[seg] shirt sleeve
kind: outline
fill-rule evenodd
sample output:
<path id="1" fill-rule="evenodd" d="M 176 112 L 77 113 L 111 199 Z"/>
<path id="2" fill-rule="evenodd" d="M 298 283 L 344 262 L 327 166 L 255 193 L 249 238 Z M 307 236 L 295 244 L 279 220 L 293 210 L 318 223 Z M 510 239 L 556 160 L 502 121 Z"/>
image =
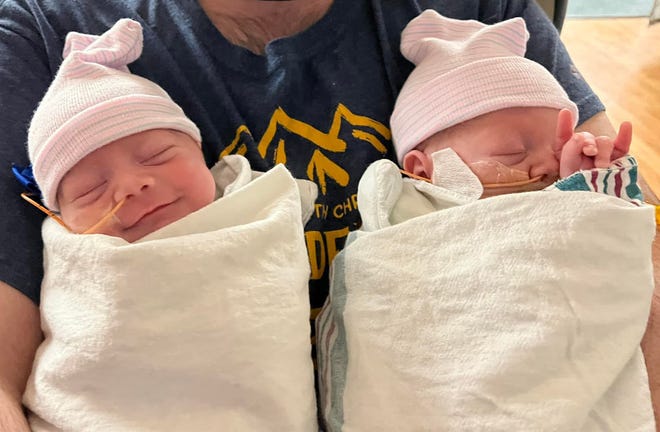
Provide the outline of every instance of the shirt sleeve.
<path id="1" fill-rule="evenodd" d="M 522 16 L 526 23 L 530 36 L 527 47 L 526 57 L 541 64 L 551 72 L 563 87 L 572 101 L 579 107 L 579 125 L 606 108 L 577 69 L 569 55 L 566 48 L 560 38 L 558 32 L 546 14 L 534 0 L 511 0 L 505 3 L 503 20 L 516 16 Z"/>
<path id="2" fill-rule="evenodd" d="M 39 28 L 32 11 L 13 1 L 0 2 L 0 84 L 0 105 L 3 111 L 0 120 L 0 213 L 0 280 L 16 288 L 38 304 L 42 272 L 42 247 L 40 231 L 42 218 L 38 211 L 19 198 L 22 188 L 11 172 L 12 163 L 23 167 L 29 164 L 26 147 L 27 137 L 27 128 L 33 112 L 51 80 L 51 67 L 46 46 L 43 42 L 43 29 Z"/>

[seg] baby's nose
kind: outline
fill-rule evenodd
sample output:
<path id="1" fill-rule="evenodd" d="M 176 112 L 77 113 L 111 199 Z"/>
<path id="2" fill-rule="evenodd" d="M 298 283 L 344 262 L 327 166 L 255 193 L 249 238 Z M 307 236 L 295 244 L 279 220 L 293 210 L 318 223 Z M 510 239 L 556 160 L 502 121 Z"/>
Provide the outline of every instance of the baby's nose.
<path id="1" fill-rule="evenodd" d="M 116 188 L 114 198 L 116 203 L 129 197 L 138 195 L 150 189 L 155 183 L 154 177 L 147 172 L 143 170 L 138 172 L 127 173 L 121 177 Z"/>

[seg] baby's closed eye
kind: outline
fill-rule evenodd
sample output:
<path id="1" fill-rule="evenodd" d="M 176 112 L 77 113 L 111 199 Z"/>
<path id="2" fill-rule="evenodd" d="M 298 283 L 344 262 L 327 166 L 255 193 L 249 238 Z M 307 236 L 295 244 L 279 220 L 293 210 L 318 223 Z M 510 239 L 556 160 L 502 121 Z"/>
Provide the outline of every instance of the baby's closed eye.
<path id="1" fill-rule="evenodd" d="M 141 157 L 140 163 L 144 165 L 150 165 L 148 166 L 158 165 L 164 163 L 168 161 L 174 157 L 176 153 L 175 146 L 171 145 L 152 151 L 142 158 Z"/>
<path id="2" fill-rule="evenodd" d="M 107 184 L 107 180 L 98 180 L 98 181 L 81 184 L 72 195 L 72 201 L 79 205 L 84 205 L 89 204 L 97 200 L 103 193 Z"/>
<path id="3" fill-rule="evenodd" d="M 513 166 L 518 164 L 525 160 L 527 153 L 526 149 L 520 149 L 504 152 L 498 152 L 491 155 L 492 159 L 503 164 L 507 166 Z"/>

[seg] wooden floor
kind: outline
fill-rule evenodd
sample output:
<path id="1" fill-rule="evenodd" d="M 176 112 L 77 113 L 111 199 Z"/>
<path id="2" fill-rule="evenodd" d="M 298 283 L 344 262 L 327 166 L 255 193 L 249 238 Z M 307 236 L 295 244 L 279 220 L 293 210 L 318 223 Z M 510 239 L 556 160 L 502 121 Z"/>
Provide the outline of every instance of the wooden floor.
<path id="1" fill-rule="evenodd" d="M 631 153 L 638 158 L 642 174 L 656 195 L 660 196 L 660 22 L 649 27 L 647 18 L 609 18 L 607 19 L 567 19 L 562 30 L 562 38 L 570 53 L 576 66 L 605 104 L 610 118 L 617 128 L 620 121 L 629 120 L 633 123 L 633 141 Z"/>

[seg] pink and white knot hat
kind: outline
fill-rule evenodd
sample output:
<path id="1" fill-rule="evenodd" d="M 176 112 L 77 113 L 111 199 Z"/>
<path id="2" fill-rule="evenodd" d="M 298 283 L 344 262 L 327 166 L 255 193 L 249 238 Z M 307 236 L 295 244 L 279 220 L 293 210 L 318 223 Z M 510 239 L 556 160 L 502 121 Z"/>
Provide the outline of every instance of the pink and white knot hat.
<path id="1" fill-rule="evenodd" d="M 547 107 L 571 110 L 576 123 L 579 111 L 556 79 L 541 65 L 524 57 L 529 34 L 523 18 L 515 18 L 489 25 L 473 20 L 458 20 L 445 17 L 432 10 L 426 10 L 408 23 L 402 33 L 401 52 L 405 57 L 416 65 L 402 88 L 395 105 L 390 121 L 397 157 L 400 163 L 406 153 L 434 134 L 462 122 L 499 109 L 515 107 Z"/>
<path id="2" fill-rule="evenodd" d="M 201 145 L 201 136 L 198 128 L 161 87 L 146 79 L 130 73 L 127 66 L 141 55 L 143 47 L 142 27 L 138 22 L 128 19 L 121 19 L 105 33 L 99 36 L 72 32 L 67 35 L 63 53 L 63 61 L 54 79 L 33 115 L 28 133 L 28 151 L 36 181 L 42 193 L 44 205 L 55 211 L 59 210 L 56 196 L 59 183 L 65 174 L 78 162 L 88 154 L 114 141 L 143 131 L 160 128 L 177 130 L 187 134 Z"/>

